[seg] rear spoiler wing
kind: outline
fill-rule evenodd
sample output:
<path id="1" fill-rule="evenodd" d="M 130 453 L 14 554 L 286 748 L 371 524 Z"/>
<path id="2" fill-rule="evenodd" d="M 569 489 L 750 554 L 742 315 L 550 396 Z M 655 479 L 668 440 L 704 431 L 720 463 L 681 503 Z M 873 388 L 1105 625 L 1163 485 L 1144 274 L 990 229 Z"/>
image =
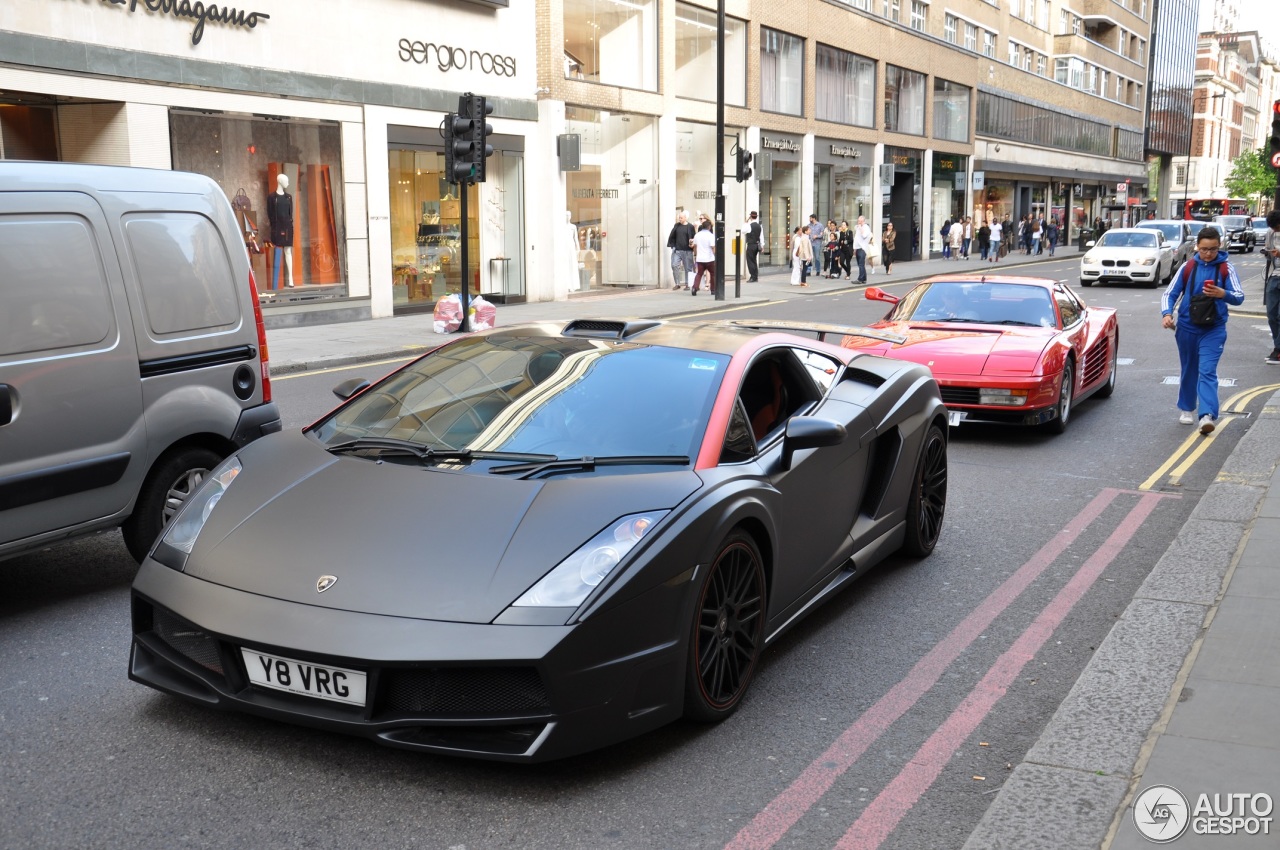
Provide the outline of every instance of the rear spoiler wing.
<path id="1" fill-rule="evenodd" d="M 819 341 L 825 342 L 828 335 L 857 336 L 895 344 L 904 344 L 908 338 L 899 334 L 875 330 L 860 326 L 850 326 L 827 323 L 780 320 L 735 319 L 713 322 L 716 326 L 764 331 L 776 331 L 792 333 L 809 333 L 816 334 Z"/>

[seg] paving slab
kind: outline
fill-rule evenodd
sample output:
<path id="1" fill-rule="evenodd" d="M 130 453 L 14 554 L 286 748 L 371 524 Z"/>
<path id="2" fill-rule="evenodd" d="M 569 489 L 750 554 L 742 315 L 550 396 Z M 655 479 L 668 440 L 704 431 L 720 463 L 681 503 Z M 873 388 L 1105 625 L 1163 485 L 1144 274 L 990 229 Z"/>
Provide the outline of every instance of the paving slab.
<path id="1" fill-rule="evenodd" d="M 1063 850 L 1067 848 L 1097 847 L 1105 835 L 1113 814 L 1121 804 L 1127 787 L 1126 779 L 1073 770 L 1024 763 L 1015 768 L 1004 784 L 998 797 L 964 845 L 964 850 Z"/>
<path id="2" fill-rule="evenodd" d="M 1187 681 L 1164 734 L 1226 743 L 1257 746 L 1274 750 L 1276 762 L 1280 763 L 1280 688 L 1257 685 L 1218 681 L 1194 673 Z M 1273 790 L 1280 793 L 1280 771 L 1273 775 L 1278 785 Z"/>
<path id="3" fill-rule="evenodd" d="M 1222 582 L 1246 529 L 1239 521 L 1228 522 L 1192 518 L 1184 525 L 1169 548 L 1137 591 L 1136 597 L 1194 604 L 1206 606 L 1213 604 L 1220 594 Z"/>
<path id="4" fill-rule="evenodd" d="M 1218 680 L 1276 687 L 1280 687 L 1280 606 L 1274 599 L 1243 597 L 1228 593 L 1220 605 L 1195 663 L 1195 675 Z M 1280 766 L 1275 775 L 1280 778 Z"/>

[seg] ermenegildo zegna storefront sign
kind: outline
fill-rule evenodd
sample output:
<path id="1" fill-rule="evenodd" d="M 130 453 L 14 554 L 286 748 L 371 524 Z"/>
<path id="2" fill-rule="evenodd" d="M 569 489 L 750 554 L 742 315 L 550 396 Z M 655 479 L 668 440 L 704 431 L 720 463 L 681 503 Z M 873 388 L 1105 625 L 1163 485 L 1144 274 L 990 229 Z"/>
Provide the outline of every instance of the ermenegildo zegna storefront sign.
<path id="1" fill-rule="evenodd" d="M 206 3 L 201 0 L 121 0 L 101 0 L 111 5 L 126 6 L 129 13 L 137 12 L 140 5 L 147 12 L 194 20 L 195 24 L 191 36 L 191 45 L 198 45 L 203 37 L 206 22 L 253 29 L 260 22 L 271 18 L 268 14 L 257 12 L 246 12 L 230 6 L 213 2 Z"/>

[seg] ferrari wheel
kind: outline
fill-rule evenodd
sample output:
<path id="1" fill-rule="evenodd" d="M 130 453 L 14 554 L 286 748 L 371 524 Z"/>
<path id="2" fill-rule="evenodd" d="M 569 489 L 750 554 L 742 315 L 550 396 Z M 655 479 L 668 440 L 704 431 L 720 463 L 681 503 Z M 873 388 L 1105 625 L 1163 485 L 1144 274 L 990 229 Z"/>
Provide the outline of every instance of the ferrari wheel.
<path id="1" fill-rule="evenodd" d="M 1117 381 L 1118 337 L 1111 353 L 1111 359 L 1107 381 L 1095 394 L 1100 398 L 1107 398 L 1111 396 L 1115 389 Z"/>
<path id="2" fill-rule="evenodd" d="M 1045 424 L 1046 429 L 1052 434 L 1061 434 L 1065 432 L 1072 410 L 1074 383 L 1074 369 L 1071 361 L 1067 360 L 1064 364 L 1059 398 L 1056 405 L 1056 417 Z"/>
<path id="3" fill-rule="evenodd" d="M 734 531 L 722 543 L 703 581 L 693 623 L 686 685 L 685 713 L 688 718 L 703 722 L 718 722 L 732 714 L 743 698 L 755 673 L 764 644 L 765 580 L 761 555 L 753 539 L 746 532 Z"/>
<path id="4" fill-rule="evenodd" d="M 948 471 L 946 439 L 941 428 L 932 424 L 926 433 L 912 486 L 906 518 L 906 535 L 902 549 L 904 554 L 915 557 L 926 557 L 933 551 L 940 535 L 946 503 Z"/>

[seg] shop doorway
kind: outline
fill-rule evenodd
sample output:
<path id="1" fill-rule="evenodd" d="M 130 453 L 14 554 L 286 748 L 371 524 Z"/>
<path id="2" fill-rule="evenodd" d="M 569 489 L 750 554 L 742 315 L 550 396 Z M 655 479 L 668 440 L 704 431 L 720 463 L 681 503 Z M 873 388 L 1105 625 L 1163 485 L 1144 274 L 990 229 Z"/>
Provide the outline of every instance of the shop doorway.
<path id="1" fill-rule="evenodd" d="M 914 187 L 910 174 L 904 173 L 896 175 L 895 183 L 890 189 L 890 218 L 898 234 L 910 234 L 912 238 L 898 238 L 895 245 L 894 257 L 895 261 L 904 261 L 913 259 L 913 244 L 915 237 L 913 221 Z"/>

